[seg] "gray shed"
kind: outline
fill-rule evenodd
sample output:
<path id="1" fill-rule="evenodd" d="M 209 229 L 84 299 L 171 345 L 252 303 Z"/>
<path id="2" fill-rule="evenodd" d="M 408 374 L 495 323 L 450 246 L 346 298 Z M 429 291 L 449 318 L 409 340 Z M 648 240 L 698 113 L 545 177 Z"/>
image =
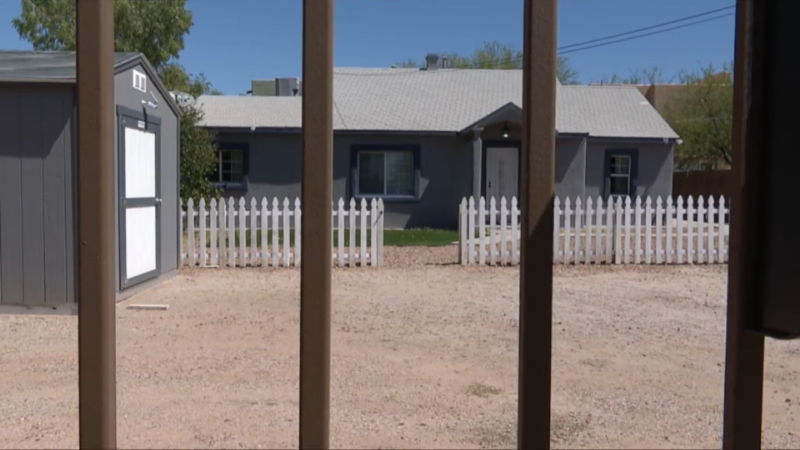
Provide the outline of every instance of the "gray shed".
<path id="1" fill-rule="evenodd" d="M 77 261 L 77 220 L 75 52 L 0 51 L 0 237 L 0 312 L 55 312 L 72 313 L 76 311 Z M 179 264 L 180 229 L 179 210 L 180 110 L 144 56 L 136 53 L 116 53 L 115 58 L 115 110 L 107 112 L 116 116 L 116 194 L 117 301 L 177 274 Z"/>

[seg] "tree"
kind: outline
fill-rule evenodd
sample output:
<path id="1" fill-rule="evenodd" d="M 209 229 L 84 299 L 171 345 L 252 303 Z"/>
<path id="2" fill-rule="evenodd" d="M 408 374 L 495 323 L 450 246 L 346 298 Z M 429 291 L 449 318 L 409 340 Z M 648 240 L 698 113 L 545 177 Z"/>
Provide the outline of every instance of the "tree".
<path id="1" fill-rule="evenodd" d="M 521 69 L 523 60 L 522 51 L 510 45 L 500 43 L 496 41 L 485 42 L 483 47 L 477 49 L 470 55 L 463 55 L 453 52 L 440 53 L 440 56 L 446 59 L 446 67 L 460 69 Z M 557 63 L 557 77 L 562 84 L 579 84 L 578 72 L 571 67 L 566 57 L 559 56 Z M 394 64 L 398 67 L 415 68 L 421 65 L 413 59 Z"/>
<path id="2" fill-rule="evenodd" d="M 601 82 L 603 84 L 657 84 L 670 83 L 674 81 L 674 77 L 670 78 L 665 76 L 661 68 L 656 66 L 649 69 L 645 69 L 631 70 L 628 76 L 623 77 L 617 74 L 604 77 Z"/>
<path id="3" fill-rule="evenodd" d="M 700 167 L 713 169 L 730 166 L 732 151 L 733 97 L 733 80 L 729 65 L 724 65 L 721 71 L 710 65 L 695 72 L 684 72 L 679 75 L 680 83 L 686 87 L 668 100 L 663 112 L 664 118 L 681 138 L 683 142 L 678 148 L 676 155 L 676 164 L 682 168 L 693 168 Z"/>
<path id="4" fill-rule="evenodd" d="M 187 0 L 116 0 L 114 12 L 115 40 L 115 52 L 138 52 L 144 54 L 156 71 L 168 90 L 185 92 L 194 96 L 218 93 L 203 74 L 189 75 L 178 62 L 179 54 L 184 48 L 184 38 L 194 24 L 191 12 L 185 8 Z M 12 19 L 12 25 L 22 39 L 31 43 L 34 50 L 65 51 L 76 51 L 76 31 L 75 0 L 22 0 L 22 11 L 19 17 Z M 216 149 L 210 132 L 197 126 L 202 116 L 202 112 L 192 106 L 182 106 L 181 147 L 181 196 L 206 197 L 217 193 L 207 176 L 214 172 Z"/>

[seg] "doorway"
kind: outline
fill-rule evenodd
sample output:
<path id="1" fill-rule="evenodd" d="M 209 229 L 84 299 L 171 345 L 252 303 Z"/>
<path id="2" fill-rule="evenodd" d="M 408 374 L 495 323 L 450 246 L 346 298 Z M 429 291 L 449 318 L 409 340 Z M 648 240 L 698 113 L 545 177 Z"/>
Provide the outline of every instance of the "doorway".
<path id="1" fill-rule="evenodd" d="M 119 253 L 120 289 L 124 290 L 140 283 L 157 277 L 160 271 L 160 228 L 161 224 L 160 171 L 160 125 L 154 121 L 138 119 L 131 114 L 120 113 L 118 133 L 119 163 Z"/>

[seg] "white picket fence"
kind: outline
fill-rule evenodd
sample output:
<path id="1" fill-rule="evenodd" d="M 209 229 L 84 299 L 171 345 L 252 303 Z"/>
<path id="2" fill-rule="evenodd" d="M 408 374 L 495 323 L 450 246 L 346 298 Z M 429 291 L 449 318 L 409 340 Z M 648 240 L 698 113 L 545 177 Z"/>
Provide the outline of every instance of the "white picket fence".
<path id="1" fill-rule="evenodd" d="M 553 259 L 556 264 L 665 264 L 728 263 L 729 212 L 725 198 L 679 198 L 629 198 L 605 201 L 601 198 L 585 200 L 555 199 L 554 210 Z M 509 205 L 505 198 L 500 198 L 499 207 L 494 197 L 487 203 L 482 197 L 476 206 L 475 198 L 464 199 L 460 203 L 459 234 L 459 259 L 461 264 L 516 265 L 520 259 L 520 223 L 521 217 L 516 198 L 512 198 Z"/>
<path id="2" fill-rule="evenodd" d="M 282 267 L 299 266 L 301 262 L 301 219 L 302 215 L 300 199 L 295 199 L 293 203 L 286 197 L 281 204 L 277 198 L 273 198 L 271 204 L 265 197 L 259 202 L 253 197 L 248 204 L 243 197 L 236 201 L 232 198 L 218 202 L 213 198 L 207 206 L 204 198 L 197 202 L 192 199 L 181 203 L 182 217 L 182 234 L 181 249 L 182 265 L 206 267 L 251 267 L 260 266 Z M 384 219 L 384 201 L 374 199 L 369 203 L 363 199 L 358 203 L 352 198 L 347 209 L 343 199 L 339 199 L 337 207 L 332 206 L 333 234 L 332 263 L 339 267 L 382 266 Z"/>

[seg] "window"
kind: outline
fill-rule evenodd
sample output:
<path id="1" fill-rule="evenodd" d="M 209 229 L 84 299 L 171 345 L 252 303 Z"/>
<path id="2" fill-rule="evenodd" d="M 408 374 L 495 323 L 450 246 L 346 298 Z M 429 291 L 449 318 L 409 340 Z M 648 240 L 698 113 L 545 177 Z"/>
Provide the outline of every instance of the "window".
<path id="1" fill-rule="evenodd" d="M 247 154 L 246 147 L 237 145 L 228 145 L 222 144 L 219 148 L 217 154 L 215 171 L 212 176 L 211 181 L 220 187 L 228 189 L 242 188 L 246 184 Z"/>
<path id="2" fill-rule="evenodd" d="M 631 150 L 606 150 L 605 173 L 605 196 L 613 198 L 631 196 L 635 196 L 637 191 L 638 150 L 633 149 Z"/>
<path id="3" fill-rule="evenodd" d="M 353 151 L 352 163 L 353 191 L 356 196 L 377 197 L 404 199 L 413 199 L 417 197 L 418 189 L 419 153 L 417 146 L 389 145 L 391 146 L 372 146 L 368 147 L 354 146 Z"/>
<path id="4" fill-rule="evenodd" d="M 627 155 L 612 155 L 610 163 L 610 175 L 609 173 L 610 193 L 611 196 L 626 196 L 630 195 L 631 179 L 631 157 Z"/>
<path id="5" fill-rule="evenodd" d="M 133 87 L 138 90 L 142 92 L 147 92 L 147 85 L 146 87 L 147 78 L 145 74 L 134 69 L 132 72 L 133 74 Z"/>

